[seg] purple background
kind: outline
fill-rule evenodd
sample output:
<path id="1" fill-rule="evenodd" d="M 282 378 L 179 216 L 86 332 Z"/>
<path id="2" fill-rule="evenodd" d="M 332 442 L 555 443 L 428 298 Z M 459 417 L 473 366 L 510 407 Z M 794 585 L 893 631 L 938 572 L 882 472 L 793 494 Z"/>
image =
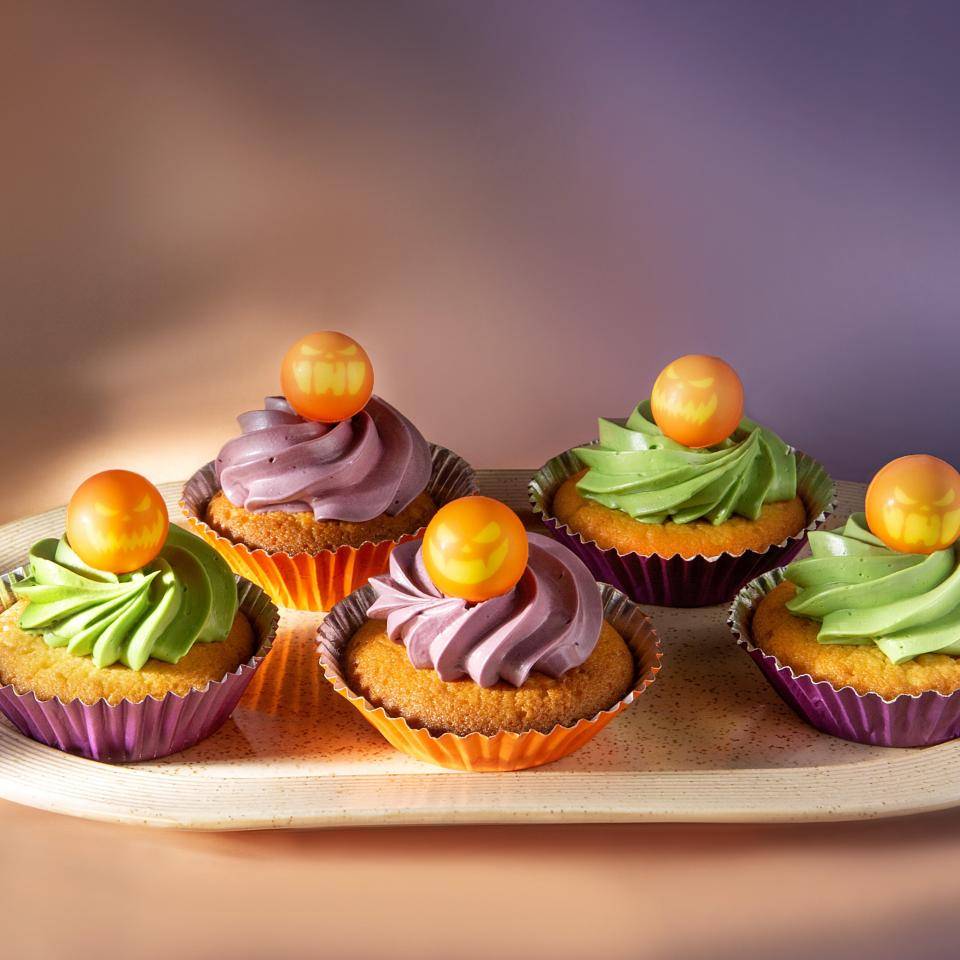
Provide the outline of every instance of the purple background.
<path id="1" fill-rule="evenodd" d="M 278 364 L 286 345 L 310 328 L 337 327 L 358 336 L 375 360 L 379 390 L 433 438 L 482 466 L 532 466 L 594 434 L 597 415 L 623 415 L 645 395 L 664 362 L 683 352 L 719 352 L 737 367 L 747 388 L 747 410 L 847 479 L 864 479 L 891 457 L 923 450 L 960 462 L 960 435 L 954 426 L 960 332 L 960 126 L 958 119 L 960 3 L 726 2 L 251 3 L 13 4 L 0 39 L 5 119 L 0 277 L 5 339 L 0 364 L 0 401 L 8 412 L 30 397 L 30 414 L 7 425 L 5 516 L 65 500 L 85 472 L 115 463 L 166 481 L 187 476 L 236 431 L 234 416 L 277 389 Z"/>

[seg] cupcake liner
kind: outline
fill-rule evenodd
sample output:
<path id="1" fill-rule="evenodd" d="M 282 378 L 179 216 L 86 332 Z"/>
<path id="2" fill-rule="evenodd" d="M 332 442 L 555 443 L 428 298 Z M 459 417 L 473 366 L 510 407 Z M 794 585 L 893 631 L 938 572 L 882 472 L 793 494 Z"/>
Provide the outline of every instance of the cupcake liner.
<path id="1" fill-rule="evenodd" d="M 367 583 L 370 577 L 387 571 L 389 555 L 398 544 L 422 537 L 423 528 L 394 540 L 368 541 L 358 547 L 346 546 L 317 553 L 303 552 L 293 555 L 284 552 L 250 548 L 221 535 L 204 521 L 207 503 L 220 489 L 212 461 L 195 473 L 185 485 L 180 506 L 191 530 L 216 548 L 236 573 L 262 587 L 279 606 L 320 612 L 328 610 L 345 596 Z M 469 464 L 450 450 L 431 444 L 432 472 L 426 490 L 438 506 L 478 492 L 476 477 Z"/>
<path id="2" fill-rule="evenodd" d="M 259 666 L 271 648 L 278 625 L 278 609 L 258 586 L 238 578 L 239 608 L 251 622 L 258 644 L 255 655 L 219 680 L 209 682 L 204 689 L 194 689 L 182 696 L 170 692 L 160 700 L 151 696 L 139 702 L 125 700 L 113 705 L 102 699 L 90 705 L 76 699 L 65 702 L 57 698 L 41 701 L 32 693 L 21 694 L 11 685 L 0 686 L 0 711 L 25 735 L 49 746 L 95 760 L 120 763 L 154 759 L 184 750 L 209 736 L 219 729 L 233 711 Z M 26 568 L 20 567 L 0 577 L 0 609 L 7 609 L 15 600 L 11 584 L 27 575 Z"/>
<path id="3" fill-rule="evenodd" d="M 756 646 L 752 638 L 751 625 L 755 609 L 760 600 L 784 579 L 784 569 L 776 569 L 757 578 L 741 590 L 731 606 L 728 623 L 738 643 L 752 658 L 762 673 L 785 702 L 803 719 L 822 732 L 843 739 L 877 746 L 900 747 L 919 747 L 930 746 L 960 737 L 960 690 L 946 696 L 934 690 L 916 695 L 905 694 L 889 700 L 876 693 L 861 694 L 849 686 L 838 688 L 828 681 L 816 681 L 808 674 L 799 675 Z"/>
<path id="4" fill-rule="evenodd" d="M 568 727 L 558 725 L 548 733 L 533 731 L 519 733 L 504 731 L 492 736 L 477 733 L 461 736 L 449 732 L 438 736 L 410 725 L 405 718 L 388 714 L 384 708 L 375 706 L 347 686 L 342 665 L 342 655 L 349 640 L 367 618 L 366 612 L 374 598 L 373 588 L 368 586 L 340 601 L 324 620 L 318 631 L 319 653 L 325 677 L 393 746 L 415 758 L 453 769 L 477 772 L 514 771 L 542 765 L 561 759 L 583 746 L 606 726 L 614 716 L 637 699 L 654 680 L 661 667 L 661 645 L 649 619 L 640 608 L 616 589 L 606 584 L 599 584 L 604 608 L 604 616 L 626 640 L 634 657 L 636 671 L 634 682 L 629 692 L 613 706 Z"/>
<path id="5" fill-rule="evenodd" d="M 566 479 L 582 470 L 583 466 L 572 450 L 551 459 L 529 480 L 529 493 L 534 512 L 540 515 L 550 535 L 580 557 L 599 581 L 613 584 L 638 603 L 675 607 L 695 607 L 713 605 L 731 600 L 742 586 L 761 573 L 790 562 L 804 546 L 808 533 L 822 525 L 835 507 L 836 487 L 820 463 L 797 451 L 797 488 L 806 509 L 808 522 L 802 531 L 761 552 L 747 549 L 738 554 L 726 551 L 714 557 L 700 556 L 685 558 L 678 553 L 668 557 L 655 554 L 621 553 L 615 548 L 603 548 L 551 515 L 553 494 Z"/>

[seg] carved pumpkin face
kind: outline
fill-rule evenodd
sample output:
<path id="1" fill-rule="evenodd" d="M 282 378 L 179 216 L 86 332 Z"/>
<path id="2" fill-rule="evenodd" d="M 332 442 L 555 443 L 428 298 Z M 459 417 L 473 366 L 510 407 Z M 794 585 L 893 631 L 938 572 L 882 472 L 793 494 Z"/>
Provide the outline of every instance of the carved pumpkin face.
<path id="1" fill-rule="evenodd" d="M 927 455 L 910 455 L 891 461 L 876 474 L 868 489 L 866 497 L 866 516 L 870 530 L 890 548 L 902 552 L 928 554 L 951 546 L 960 536 L 960 472 L 941 459 Z"/>
<path id="2" fill-rule="evenodd" d="M 430 522 L 424 534 L 422 554 L 427 571 L 436 586 L 445 595 L 471 601 L 480 601 L 504 594 L 514 587 L 526 569 L 529 547 L 526 532 L 518 516 L 501 502 L 482 496 L 470 496 L 451 502 L 440 509 Z"/>
<path id="3" fill-rule="evenodd" d="M 364 408 L 371 395 L 373 387 L 373 369 L 368 355 L 356 341 L 341 333 L 330 331 L 311 333 L 293 345 L 284 357 L 281 368 L 281 381 L 284 395 L 295 411 L 304 418 L 329 423 L 347 420 Z"/>
<path id="4" fill-rule="evenodd" d="M 66 531 L 69 545 L 85 563 L 99 570 L 120 574 L 137 570 L 155 558 L 165 543 L 169 524 L 167 509 L 157 488 L 141 475 L 125 470 L 109 470 L 90 477 L 77 488 L 68 505 Z"/>
<path id="5" fill-rule="evenodd" d="M 702 355 L 686 355 L 670 363 L 660 374 L 655 382 L 651 396 L 651 411 L 655 421 L 665 436 L 688 447 L 699 448 L 715 445 L 730 436 L 736 429 L 743 415 L 743 386 L 736 372 L 720 358 Z"/>

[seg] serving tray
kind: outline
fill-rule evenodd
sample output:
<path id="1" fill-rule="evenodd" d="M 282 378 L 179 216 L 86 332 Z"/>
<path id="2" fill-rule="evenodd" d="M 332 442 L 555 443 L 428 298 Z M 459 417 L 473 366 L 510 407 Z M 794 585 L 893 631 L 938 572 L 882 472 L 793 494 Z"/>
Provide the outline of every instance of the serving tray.
<path id="1" fill-rule="evenodd" d="M 924 750 L 898 750 L 858 745 L 824 736 L 800 721 L 775 694 L 731 636 L 725 622 L 726 606 L 687 610 L 648 607 L 664 644 L 664 667 L 655 685 L 584 749 L 552 766 L 516 773 L 467 775 L 420 763 L 391 748 L 321 676 L 313 643 L 320 615 L 285 611 L 275 647 L 227 725 L 210 739 L 179 755 L 133 766 L 111 766 L 66 755 L 25 738 L 0 717 L 0 797 L 42 809 L 107 821 L 210 830 L 375 825 L 538 822 L 841 820 L 906 814 L 960 805 L 960 740 Z M 21 564 L 35 539 L 63 533 L 63 508 L 0 527 L 0 570 Z M 508 502 L 534 527 L 525 487 L 532 470 L 480 471 L 481 491 Z M 862 508 L 864 485 L 840 482 L 838 510 L 827 526 L 838 526 L 850 511 Z M 182 484 L 165 484 L 160 488 L 174 518 Z"/>

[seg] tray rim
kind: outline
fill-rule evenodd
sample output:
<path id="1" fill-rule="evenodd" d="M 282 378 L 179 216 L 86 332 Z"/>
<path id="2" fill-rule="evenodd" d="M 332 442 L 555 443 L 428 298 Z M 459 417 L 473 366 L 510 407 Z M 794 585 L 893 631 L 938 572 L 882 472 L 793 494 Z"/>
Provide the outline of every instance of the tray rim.
<path id="1" fill-rule="evenodd" d="M 108 822 L 205 831 L 292 828 L 533 823 L 716 822 L 797 822 L 869 819 L 930 812 L 960 805 L 960 740 L 920 750 L 900 751 L 854 763 L 820 766 L 693 771 L 609 772 L 552 771 L 548 768 L 512 773 L 472 774 L 425 767 L 422 773 L 316 777 L 312 776 L 221 777 L 199 773 L 179 776 L 174 766 L 161 770 L 104 764 L 69 755 L 32 741 L 4 722 L 0 726 L 0 798 L 47 811 Z M 63 519 L 63 506 L 0 526 L 0 545 L 15 527 L 22 538 L 22 525 L 49 526 Z M 477 470 L 481 484 L 524 479 L 518 499 L 520 503 L 532 470 Z M 159 485 L 169 506 L 178 503 L 182 482 Z M 865 485 L 840 482 L 851 493 L 863 492 Z M 393 804 L 383 803 L 388 792 Z"/>
<path id="2" fill-rule="evenodd" d="M 640 773 L 587 773 L 540 770 L 488 775 L 426 770 L 423 774 L 365 774 L 352 777 L 311 777 L 219 778 L 110 765 L 86 760 L 37 744 L 4 725 L 0 730 L 0 797 L 47 811 L 109 822 L 206 831 L 394 825 L 454 825 L 499 823 L 682 822 L 803 822 L 871 819 L 936 811 L 960 804 L 960 754 L 955 743 L 924 749 L 906 763 L 891 763 L 881 757 L 859 764 L 798 768 Z M 416 805 L 381 807 L 386 790 L 394 797 L 420 795 Z M 858 788 L 864 793 L 840 803 L 822 799 Z M 563 805 L 577 786 L 588 798 L 574 806 Z M 62 788 L 56 796 L 48 791 L 54 777 Z M 431 777 L 429 791 L 422 790 L 426 777 Z M 226 805 L 240 813 L 223 814 Z"/>

